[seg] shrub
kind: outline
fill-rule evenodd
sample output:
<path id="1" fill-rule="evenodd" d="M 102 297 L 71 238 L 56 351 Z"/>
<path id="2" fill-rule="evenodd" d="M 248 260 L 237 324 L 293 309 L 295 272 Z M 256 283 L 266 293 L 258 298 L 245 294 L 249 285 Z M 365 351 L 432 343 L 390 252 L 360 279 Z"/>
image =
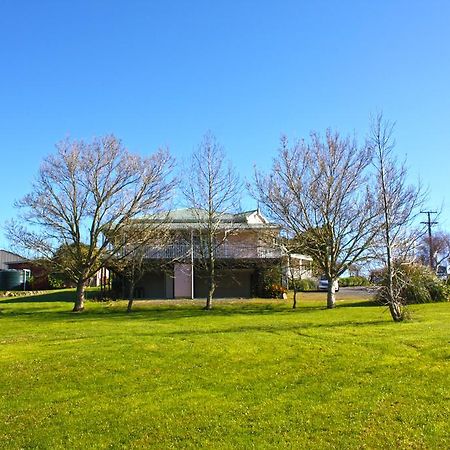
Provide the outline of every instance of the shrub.
<path id="1" fill-rule="evenodd" d="M 273 286 L 281 286 L 282 276 L 282 271 L 280 266 L 274 265 L 275 266 L 267 267 L 261 269 L 260 274 L 258 281 L 258 286 L 255 294 L 264 297 L 272 298 L 276 298 L 280 295 L 276 295 L 273 291 L 274 291 Z"/>
<path id="2" fill-rule="evenodd" d="M 60 289 L 65 287 L 66 285 L 63 274 L 57 273 L 53 273 L 48 275 L 48 281 L 51 289 Z"/>
<path id="3" fill-rule="evenodd" d="M 370 285 L 370 283 L 368 279 L 364 277 L 360 276 L 350 276 L 348 277 L 344 277 L 339 279 L 339 283 L 341 287 L 362 286 L 366 286 Z"/>
<path id="4" fill-rule="evenodd" d="M 301 280 L 296 280 L 294 281 L 295 285 L 297 291 L 302 292 L 309 291 L 313 291 L 317 290 L 317 281 L 313 279 L 299 279 Z M 290 288 L 293 289 L 293 284 L 291 281 L 290 286 Z"/>
<path id="5" fill-rule="evenodd" d="M 269 298 L 283 298 L 283 294 L 286 294 L 287 292 L 286 288 L 285 288 L 279 284 L 270 284 L 265 286 L 264 291 L 265 296 Z"/>
<path id="6" fill-rule="evenodd" d="M 117 301 L 117 292 L 112 290 L 103 290 L 105 291 L 100 290 L 93 294 L 91 298 L 92 301 L 101 302 Z"/>
<path id="7" fill-rule="evenodd" d="M 443 282 L 427 267 L 416 264 L 397 264 L 395 268 L 396 275 L 394 281 L 394 289 L 399 292 L 399 296 L 403 304 L 411 304 L 449 301 L 450 287 Z M 382 287 L 387 287 L 387 281 L 386 274 L 384 271 L 381 282 Z M 379 301 L 385 293 L 382 288 L 377 295 Z"/>

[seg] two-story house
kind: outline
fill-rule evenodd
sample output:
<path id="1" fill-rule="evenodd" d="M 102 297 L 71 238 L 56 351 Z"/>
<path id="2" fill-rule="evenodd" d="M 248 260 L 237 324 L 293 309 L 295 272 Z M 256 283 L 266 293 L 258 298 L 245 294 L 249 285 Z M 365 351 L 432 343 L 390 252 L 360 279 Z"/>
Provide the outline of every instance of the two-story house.
<path id="1" fill-rule="evenodd" d="M 279 226 L 269 222 L 257 209 L 236 214 L 222 214 L 216 228 L 214 253 L 216 269 L 216 286 L 215 297 L 249 297 L 261 295 L 264 271 L 278 265 L 281 274 L 285 271 L 286 257 L 276 241 L 280 230 Z M 145 251 L 145 258 L 151 270 L 147 270 L 135 283 L 135 298 L 198 298 L 205 297 L 207 293 L 207 277 L 204 263 L 205 259 L 205 249 L 204 236 L 206 212 L 190 208 L 175 210 L 165 215 L 157 216 L 147 220 L 163 222 L 168 231 L 170 238 L 160 245 L 149 246 Z M 311 258 L 304 257 L 307 264 Z"/>

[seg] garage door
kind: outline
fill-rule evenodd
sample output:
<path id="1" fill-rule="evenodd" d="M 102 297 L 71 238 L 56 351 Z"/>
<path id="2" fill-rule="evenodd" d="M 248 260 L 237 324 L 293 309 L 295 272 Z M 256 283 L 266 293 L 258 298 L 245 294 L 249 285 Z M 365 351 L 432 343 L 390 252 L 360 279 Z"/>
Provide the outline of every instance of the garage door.
<path id="1" fill-rule="evenodd" d="M 216 289 L 214 295 L 217 298 L 246 297 L 246 298 L 251 297 L 251 281 L 253 270 L 251 269 L 247 269 L 243 270 L 218 270 L 216 278 Z M 195 275 L 195 296 L 199 298 L 206 297 L 207 293 L 207 279 L 205 271 Z"/>

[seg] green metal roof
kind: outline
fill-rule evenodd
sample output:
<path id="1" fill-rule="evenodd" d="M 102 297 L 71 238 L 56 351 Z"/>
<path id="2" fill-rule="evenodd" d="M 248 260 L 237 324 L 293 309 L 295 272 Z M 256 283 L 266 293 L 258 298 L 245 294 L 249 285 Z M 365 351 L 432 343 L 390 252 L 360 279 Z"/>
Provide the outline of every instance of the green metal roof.
<path id="1" fill-rule="evenodd" d="M 183 229 L 202 226 L 200 225 L 207 222 L 208 214 L 206 210 L 195 208 L 184 208 L 161 213 L 138 220 L 146 220 L 156 222 L 166 222 L 170 228 L 177 229 Z M 277 224 L 270 223 L 260 214 L 258 210 L 251 210 L 233 214 L 231 213 L 222 213 L 217 216 L 217 220 L 225 227 L 232 224 L 234 228 L 245 229 L 279 228 Z M 249 217 L 256 213 L 261 222 L 249 222 Z"/>

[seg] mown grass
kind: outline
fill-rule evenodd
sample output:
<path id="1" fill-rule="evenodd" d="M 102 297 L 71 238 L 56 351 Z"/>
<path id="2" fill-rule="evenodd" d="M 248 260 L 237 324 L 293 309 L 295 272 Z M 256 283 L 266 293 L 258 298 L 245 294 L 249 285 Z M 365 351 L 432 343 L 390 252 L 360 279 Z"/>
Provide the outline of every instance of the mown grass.
<path id="1" fill-rule="evenodd" d="M 411 321 L 395 325 L 385 309 L 357 299 L 340 301 L 337 309 L 325 311 L 323 294 L 314 294 L 294 312 L 286 301 L 254 301 L 216 302 L 213 312 L 202 311 L 200 304 L 189 302 L 138 302 L 133 313 L 126 314 L 124 301 L 105 304 L 88 302 L 85 314 L 70 313 L 71 304 L 55 300 L 69 301 L 74 293 L 63 293 L 28 299 L 5 299 L 0 302 L 0 448 L 259 448 L 449 448 L 449 303 L 413 306 Z"/>

